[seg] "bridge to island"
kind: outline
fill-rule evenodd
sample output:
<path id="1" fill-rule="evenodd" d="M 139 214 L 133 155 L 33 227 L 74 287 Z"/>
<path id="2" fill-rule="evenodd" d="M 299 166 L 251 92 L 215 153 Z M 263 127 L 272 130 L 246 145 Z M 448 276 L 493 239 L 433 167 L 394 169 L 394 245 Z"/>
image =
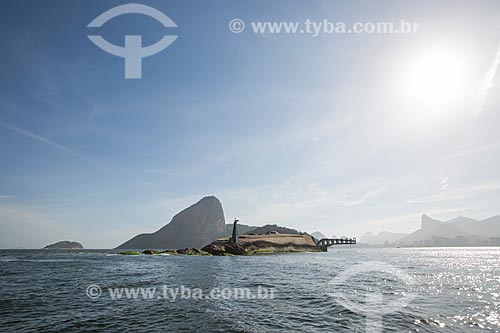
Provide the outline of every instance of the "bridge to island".
<path id="1" fill-rule="evenodd" d="M 324 238 L 318 241 L 318 246 L 323 247 L 328 247 L 334 245 L 341 245 L 356 244 L 356 237 L 352 237 L 354 238 L 344 238 L 334 239 Z"/>

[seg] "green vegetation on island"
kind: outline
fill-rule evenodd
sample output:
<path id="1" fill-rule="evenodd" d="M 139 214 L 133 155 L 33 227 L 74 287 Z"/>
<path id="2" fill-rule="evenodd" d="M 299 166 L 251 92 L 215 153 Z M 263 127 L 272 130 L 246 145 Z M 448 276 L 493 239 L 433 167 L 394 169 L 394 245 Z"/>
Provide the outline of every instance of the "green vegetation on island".
<path id="1" fill-rule="evenodd" d="M 84 248 L 81 243 L 76 242 L 72 241 L 61 241 L 45 246 L 44 249 L 84 249 Z"/>

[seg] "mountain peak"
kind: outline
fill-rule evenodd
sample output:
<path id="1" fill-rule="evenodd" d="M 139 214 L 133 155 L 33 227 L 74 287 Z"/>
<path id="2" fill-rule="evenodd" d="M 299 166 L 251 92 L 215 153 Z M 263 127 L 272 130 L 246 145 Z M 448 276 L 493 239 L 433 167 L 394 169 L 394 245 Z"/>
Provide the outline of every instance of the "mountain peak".
<path id="1" fill-rule="evenodd" d="M 192 247 L 199 248 L 205 246 L 225 233 L 225 220 L 222 206 L 220 201 L 214 196 L 206 196 L 194 204 L 178 213 L 172 218 L 171 222 L 152 234 L 141 234 L 122 244 L 117 248 L 126 249 L 142 249 L 146 248 L 155 249 L 170 249 Z"/>
<path id="2" fill-rule="evenodd" d="M 206 196 L 199 200 L 199 202 L 206 201 L 216 201 L 220 202 L 220 201 L 216 196 L 212 195 L 207 195 L 209 196 Z"/>
<path id="3" fill-rule="evenodd" d="M 437 227 L 444 223 L 443 222 L 436 220 L 432 218 L 425 214 L 422 215 L 421 224 L 421 229 L 432 229 Z"/>

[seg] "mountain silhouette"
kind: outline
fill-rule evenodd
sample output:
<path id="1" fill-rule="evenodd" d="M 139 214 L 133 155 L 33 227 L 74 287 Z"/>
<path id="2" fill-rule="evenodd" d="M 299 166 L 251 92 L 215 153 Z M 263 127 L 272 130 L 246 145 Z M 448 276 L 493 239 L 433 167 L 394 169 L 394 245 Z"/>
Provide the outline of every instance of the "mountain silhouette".
<path id="1" fill-rule="evenodd" d="M 424 214 L 421 221 L 421 228 L 409 234 L 401 234 L 386 232 L 382 232 L 378 235 L 369 232 L 361 237 L 360 243 L 371 245 L 384 245 L 413 246 L 500 246 L 500 216 L 495 216 L 482 220 L 477 220 L 466 217 L 458 217 L 448 221 L 440 221 L 432 218 Z"/>
<path id="2" fill-rule="evenodd" d="M 117 247 L 117 249 L 176 249 L 189 247 L 200 248 L 210 243 L 225 234 L 226 228 L 224 215 L 221 203 L 215 196 L 207 196 L 191 206 L 183 210 L 174 216 L 170 223 L 153 233 L 145 233 L 136 236 Z"/>
<path id="3" fill-rule="evenodd" d="M 464 237 L 468 235 L 468 234 L 452 224 L 435 220 L 424 214 L 422 217 L 421 228 L 418 230 L 402 238 L 399 242 L 406 244 L 413 244 L 422 241 L 429 240 L 435 238 L 447 238 Z"/>

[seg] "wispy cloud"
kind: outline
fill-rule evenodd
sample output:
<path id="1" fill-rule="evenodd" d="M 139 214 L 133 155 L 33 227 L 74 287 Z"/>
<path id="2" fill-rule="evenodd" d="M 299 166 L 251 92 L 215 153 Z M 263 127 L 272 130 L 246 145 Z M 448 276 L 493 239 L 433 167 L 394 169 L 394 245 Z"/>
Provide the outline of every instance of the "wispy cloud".
<path id="1" fill-rule="evenodd" d="M 72 149 L 57 143 L 42 136 L 33 133 L 28 131 L 8 124 L 0 121 L 0 126 L 7 129 L 22 135 L 38 142 L 43 143 L 59 150 L 67 153 L 73 156 L 83 160 L 98 167 L 102 167 L 102 165 L 97 162 L 78 152 Z"/>
<path id="2" fill-rule="evenodd" d="M 446 155 L 441 157 L 443 160 L 448 160 L 460 158 L 468 158 L 472 155 L 478 155 L 481 153 L 490 152 L 490 154 L 493 154 L 493 151 L 498 150 L 496 149 L 500 148 L 500 143 L 488 143 L 486 144 L 472 147 Z"/>
<path id="3" fill-rule="evenodd" d="M 2 200 L 6 200 L 11 198 L 14 196 L 8 195 L 0 195 L 0 201 Z"/>
<path id="4" fill-rule="evenodd" d="M 449 185 L 449 179 L 450 178 L 447 177 L 443 178 L 440 182 L 440 190 L 442 191 L 447 189 Z"/>
<path id="5" fill-rule="evenodd" d="M 477 103 L 476 116 L 479 116 L 483 108 L 491 88 L 499 66 L 500 64 L 500 44 L 497 48 L 497 51 L 493 60 L 491 64 L 486 73 L 477 86 L 477 94 L 478 92 Z"/>
<path id="6" fill-rule="evenodd" d="M 379 188 L 379 189 L 374 190 L 364 194 L 359 197 L 359 199 L 341 201 L 337 203 L 341 206 L 357 206 L 362 205 L 366 203 L 368 199 L 375 197 L 382 193 L 384 189 L 383 188 Z"/>
<path id="7" fill-rule="evenodd" d="M 411 199 L 406 202 L 413 204 L 429 203 L 438 202 L 458 200 L 462 200 L 466 198 L 470 198 L 478 195 L 484 193 L 500 190 L 500 182 L 490 182 L 492 183 L 477 184 L 459 187 L 454 188 L 452 192 L 449 188 L 449 191 L 436 193 L 426 196 Z"/>

